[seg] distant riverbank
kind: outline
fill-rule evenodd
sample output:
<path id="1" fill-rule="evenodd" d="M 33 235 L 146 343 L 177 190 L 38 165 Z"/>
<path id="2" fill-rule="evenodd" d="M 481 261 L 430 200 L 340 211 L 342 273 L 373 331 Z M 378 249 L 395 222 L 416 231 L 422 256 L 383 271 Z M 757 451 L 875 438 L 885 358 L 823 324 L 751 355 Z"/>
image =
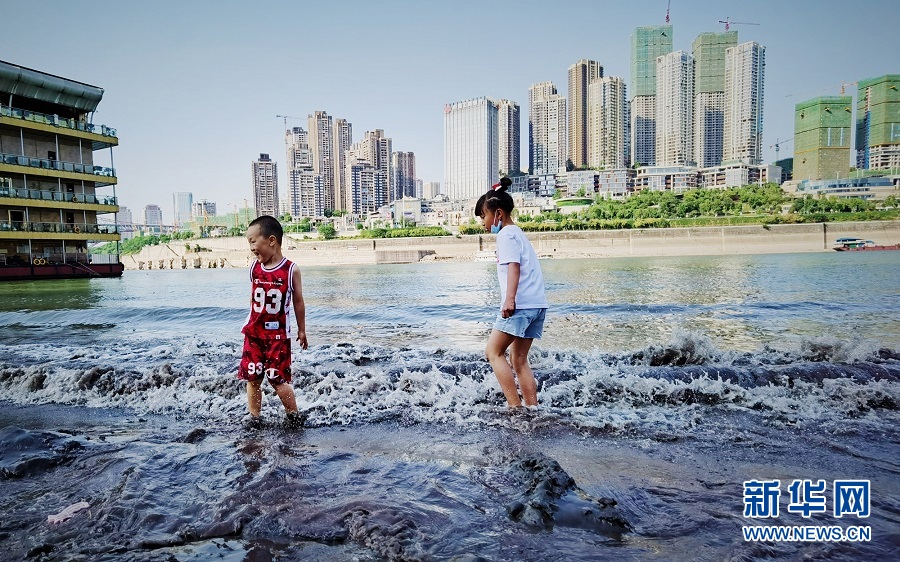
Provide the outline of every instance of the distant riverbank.
<path id="1" fill-rule="evenodd" d="M 830 251 L 838 237 L 859 237 L 887 245 L 900 243 L 900 220 L 783 225 L 771 225 L 552 232 L 527 234 L 541 258 L 585 258 L 793 253 Z M 474 235 L 389 239 L 299 240 L 287 234 L 283 245 L 285 256 L 299 264 L 316 266 L 414 262 L 421 261 L 472 261 L 481 252 L 495 250 L 495 235 Z M 145 247 L 140 253 L 121 257 L 126 269 L 177 269 L 223 267 L 246 267 L 251 259 L 246 240 L 241 237 L 202 239 L 202 246 L 209 251 L 193 252 L 177 242 Z"/>

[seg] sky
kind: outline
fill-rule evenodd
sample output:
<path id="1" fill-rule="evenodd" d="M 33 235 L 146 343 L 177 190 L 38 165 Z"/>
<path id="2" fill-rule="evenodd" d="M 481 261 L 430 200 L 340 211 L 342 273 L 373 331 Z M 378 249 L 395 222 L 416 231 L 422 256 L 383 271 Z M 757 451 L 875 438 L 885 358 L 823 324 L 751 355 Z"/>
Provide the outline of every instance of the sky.
<path id="1" fill-rule="evenodd" d="M 118 179 L 116 194 L 138 222 L 145 204 L 160 204 L 166 223 L 173 220 L 173 192 L 192 191 L 194 199 L 215 201 L 220 215 L 252 202 L 251 162 L 266 152 L 279 164 L 279 186 L 286 186 L 284 120 L 276 115 L 288 115 L 287 125 L 307 127 L 306 117 L 318 109 L 352 122 L 354 143 L 368 130 L 383 129 L 397 151 L 414 151 L 418 178 L 426 182 L 443 180 L 443 105 L 483 96 L 516 101 L 521 107 L 521 166 L 527 168 L 528 86 L 550 80 L 567 96 L 567 68 L 583 57 L 601 62 L 606 76 L 620 76 L 630 83 L 630 35 L 635 27 L 665 24 L 667 0 L 580 0 L 554 1 L 458 0 L 306 1 L 158 0 L 148 3 L 99 0 L 2 0 L 0 59 L 104 88 L 105 93 L 92 122 L 116 128 L 120 145 L 111 152 Z M 779 157 L 792 156 L 794 104 L 814 97 L 840 94 L 841 84 L 900 71 L 896 34 L 900 0 L 670 0 L 675 50 L 688 50 L 698 33 L 725 30 L 719 20 L 735 20 L 739 42 L 756 41 L 766 47 L 763 153 L 765 162 L 775 161 L 774 143 L 781 139 Z M 110 165 L 109 151 L 94 153 L 97 164 Z"/>

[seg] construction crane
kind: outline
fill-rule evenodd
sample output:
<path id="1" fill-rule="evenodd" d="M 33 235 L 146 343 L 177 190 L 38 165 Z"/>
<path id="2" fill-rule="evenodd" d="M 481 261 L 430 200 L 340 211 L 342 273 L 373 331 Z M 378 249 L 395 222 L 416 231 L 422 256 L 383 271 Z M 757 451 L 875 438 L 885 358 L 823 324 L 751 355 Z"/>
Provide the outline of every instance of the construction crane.
<path id="1" fill-rule="evenodd" d="M 287 130 L 287 119 L 291 119 L 300 120 L 304 118 L 285 115 L 276 115 L 277 118 L 283 118 L 285 130 Z"/>
<path id="2" fill-rule="evenodd" d="M 775 162 L 777 163 L 779 160 L 779 150 L 781 144 L 785 144 L 793 140 L 794 136 L 784 141 L 779 140 L 781 139 L 776 139 L 776 142 L 772 145 L 769 146 L 770 149 L 774 147 L 775 151 Z"/>
<path id="3" fill-rule="evenodd" d="M 726 20 L 719 20 L 719 23 L 725 24 L 725 31 L 729 30 L 731 25 L 760 25 L 759 23 L 749 22 L 738 22 L 730 20 L 730 18 L 726 17 Z"/>
<path id="4" fill-rule="evenodd" d="M 204 200 L 203 207 L 203 227 L 201 233 L 201 237 L 204 238 L 209 236 L 209 218 L 207 208 Z"/>
<path id="5" fill-rule="evenodd" d="M 840 95 L 845 95 L 845 87 L 848 86 L 856 85 L 859 83 L 857 82 L 853 82 L 847 83 L 842 80 L 841 83 Z"/>
<path id="6" fill-rule="evenodd" d="M 668 0 L 665 21 L 667 23 L 671 22 L 670 21 L 670 12 L 671 0 Z"/>
<path id="7" fill-rule="evenodd" d="M 807 90 L 799 92 L 795 92 L 788 94 L 784 96 L 786 98 L 798 96 L 810 96 L 814 94 L 818 94 L 827 92 L 831 91 L 829 86 L 824 88 L 821 88 L 813 90 Z"/>

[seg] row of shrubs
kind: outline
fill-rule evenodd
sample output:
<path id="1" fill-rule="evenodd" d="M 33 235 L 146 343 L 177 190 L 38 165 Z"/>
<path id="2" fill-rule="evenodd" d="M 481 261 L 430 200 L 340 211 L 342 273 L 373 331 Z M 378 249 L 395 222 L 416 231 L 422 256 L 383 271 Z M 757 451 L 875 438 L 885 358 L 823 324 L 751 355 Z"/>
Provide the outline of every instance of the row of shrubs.
<path id="1" fill-rule="evenodd" d="M 397 228 L 393 229 L 379 228 L 359 231 L 358 237 L 363 238 L 397 238 L 418 237 L 441 236 L 448 236 L 452 234 L 442 227 L 409 227 L 407 228 Z"/>

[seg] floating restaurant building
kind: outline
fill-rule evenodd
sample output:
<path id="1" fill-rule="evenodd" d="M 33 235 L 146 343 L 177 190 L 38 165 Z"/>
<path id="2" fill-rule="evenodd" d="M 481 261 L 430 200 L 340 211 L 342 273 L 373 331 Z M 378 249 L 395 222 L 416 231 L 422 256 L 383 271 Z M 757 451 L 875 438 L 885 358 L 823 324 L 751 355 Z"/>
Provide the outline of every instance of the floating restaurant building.
<path id="1" fill-rule="evenodd" d="M 114 217 L 119 209 L 115 191 L 117 180 L 113 164 L 112 148 L 118 145 L 116 129 L 92 123 L 93 115 L 104 93 L 101 88 L 6 62 L 0 60 L 0 280 L 121 276 L 123 267 L 118 254 L 90 254 L 89 247 L 98 242 L 118 242 L 120 238 Z M 94 165 L 94 153 L 109 150 L 110 167 Z"/>

